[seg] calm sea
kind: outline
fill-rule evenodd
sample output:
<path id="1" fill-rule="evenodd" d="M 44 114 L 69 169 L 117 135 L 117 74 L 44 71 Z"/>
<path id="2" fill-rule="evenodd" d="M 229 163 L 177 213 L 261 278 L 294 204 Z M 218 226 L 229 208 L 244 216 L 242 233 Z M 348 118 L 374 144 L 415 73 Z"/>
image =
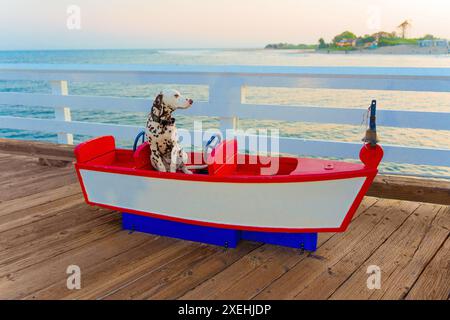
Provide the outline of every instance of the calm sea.
<path id="1" fill-rule="evenodd" d="M 90 64 L 164 64 L 251 65 L 324 66 L 372 66 L 417 67 L 450 67 L 450 55 L 409 55 L 317 54 L 292 50 L 282 51 L 262 50 L 220 50 L 216 49 L 188 50 L 87 50 L 65 51 L 8 51 L 0 52 L 0 63 L 67 63 Z M 372 99 L 378 99 L 379 109 L 417 110 L 427 111 L 450 112 L 450 93 L 427 93 L 349 90 L 249 88 L 247 102 L 254 103 L 361 108 L 362 115 Z M 352 125 L 321 125 L 310 123 L 240 120 L 241 128 L 278 128 L 282 135 L 301 138 L 359 142 L 365 129 L 359 122 Z M 431 147 L 450 149 L 450 131 L 444 131 L 379 127 L 380 138 L 384 144 Z M 148 98 L 150 108 L 152 97 L 165 86 L 157 85 L 132 85 L 124 83 L 75 83 L 69 83 L 70 94 L 81 95 L 136 97 Z M 72 110 L 72 120 L 113 123 L 144 125 L 146 114 L 140 113 L 97 111 L 80 111 Z M 0 100 L 0 115 L 10 115 L 22 117 L 50 118 L 54 117 L 54 109 L 38 106 L 3 105 Z M 408 174 L 445 176 L 450 177 L 450 169 L 443 167 L 437 167 L 384 163 L 382 169 L 386 172 L 400 172 Z M 37 81 L 0 81 L 0 91 L 40 93 L 51 93 L 49 83 Z M 39 132 L 0 129 L 0 137 L 42 140 L 56 142 L 56 135 Z M 197 101 L 209 99 L 206 86 L 175 85 L 171 85 Z M 180 127 L 191 128 L 193 118 L 177 115 L 177 123 Z M 215 127 L 219 124 L 216 118 L 202 117 L 204 128 Z M 76 143 L 88 137 L 75 136 Z M 130 141 L 122 141 L 122 145 L 129 145 Z"/>

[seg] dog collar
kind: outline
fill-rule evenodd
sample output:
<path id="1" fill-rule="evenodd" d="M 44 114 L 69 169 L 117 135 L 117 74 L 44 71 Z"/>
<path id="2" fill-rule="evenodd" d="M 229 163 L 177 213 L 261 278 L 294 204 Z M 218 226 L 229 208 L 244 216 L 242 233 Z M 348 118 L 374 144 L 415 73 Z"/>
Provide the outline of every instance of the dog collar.
<path id="1" fill-rule="evenodd" d="M 175 122 L 175 118 L 170 118 L 170 120 L 159 119 L 157 122 L 152 116 L 152 120 L 159 123 L 164 126 L 173 125 Z"/>

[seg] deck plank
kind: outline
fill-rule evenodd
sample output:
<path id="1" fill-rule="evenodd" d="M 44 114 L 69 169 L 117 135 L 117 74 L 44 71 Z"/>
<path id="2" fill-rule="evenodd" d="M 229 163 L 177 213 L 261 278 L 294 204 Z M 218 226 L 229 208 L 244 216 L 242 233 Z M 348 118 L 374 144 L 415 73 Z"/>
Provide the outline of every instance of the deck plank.
<path id="1" fill-rule="evenodd" d="M 72 161 L 74 158 L 74 150 L 75 146 L 72 145 L 58 144 L 46 142 L 9 139 L 0 138 L 0 152 L 12 154 L 23 155 L 34 158 L 39 157 L 43 157 L 49 159 Z"/>
<path id="2" fill-rule="evenodd" d="M 67 277 L 66 270 L 69 265 L 78 265 L 82 271 L 108 258 L 129 250 L 143 243 L 149 237 L 135 233 L 132 237 L 127 232 L 119 231 L 103 238 L 93 241 L 89 246 L 85 246 L 65 253 L 32 266 L 9 274 L 0 278 L 0 299 L 20 299 L 26 297 L 32 297 L 34 293 L 59 281 L 66 281 Z"/>
<path id="3" fill-rule="evenodd" d="M 427 232 L 412 258 L 407 265 L 400 269 L 399 268 L 389 277 L 390 285 L 386 283 L 384 292 L 381 298 L 391 300 L 404 298 L 417 281 L 419 277 L 423 275 L 423 271 L 430 262 L 430 261 L 436 254 L 439 249 L 443 244 L 450 233 L 450 228 L 446 228 L 443 224 L 445 220 L 448 227 L 450 224 L 450 208 L 446 206 L 440 206 L 435 208 L 439 210 L 429 227 Z"/>
<path id="4" fill-rule="evenodd" d="M 57 188 L 34 193 L 30 195 L 6 201 L 0 202 L 0 217 L 15 212 L 28 209 L 37 206 L 71 196 L 77 194 L 81 194 L 81 189 L 78 182 L 63 186 Z"/>
<path id="5" fill-rule="evenodd" d="M 90 207 L 83 203 L 80 203 L 68 208 L 60 210 L 55 209 L 55 211 L 50 213 L 46 219 L 42 219 L 14 228 L 5 231 L 0 234 L 0 250 L 4 250 L 15 247 L 63 230 L 69 227 L 83 223 L 87 221 L 95 219 L 103 215 L 110 214 L 111 211 L 102 209 L 97 207 Z"/>
<path id="6" fill-rule="evenodd" d="M 130 282 L 118 289 L 101 298 L 114 300 L 119 299 L 145 299 L 152 294 L 164 287 L 166 283 L 175 277 L 186 272 L 191 268 L 205 259 L 223 249 L 207 245 L 198 247 L 184 255 L 181 255 L 168 263 L 162 268 L 158 268 L 146 273 L 137 279 Z"/>
<path id="7" fill-rule="evenodd" d="M 283 251 L 288 253 L 289 257 L 295 261 L 301 258 L 298 250 L 283 248 L 268 245 L 264 245 L 256 250 L 251 252 L 243 257 L 238 261 L 234 263 L 224 270 L 184 294 L 180 299 L 203 299 L 220 299 L 224 298 L 224 292 L 232 288 L 243 279 L 249 275 L 254 274 L 260 274 L 256 271 L 262 266 L 267 270 L 267 264 Z"/>
<path id="8" fill-rule="evenodd" d="M 179 257 L 165 265 L 164 267 L 151 271 L 139 278 L 139 281 L 134 281 L 111 293 L 104 297 L 106 299 L 147 299 L 165 296 L 169 297 L 175 293 L 179 295 L 197 283 L 199 277 L 206 276 L 217 273 L 216 268 L 222 269 L 242 255 L 256 247 L 255 243 L 245 242 L 236 249 L 230 250 L 226 250 L 220 247 L 205 245 L 200 245 L 186 255 Z M 182 289 L 187 285 L 188 288 Z"/>
<path id="9" fill-rule="evenodd" d="M 362 239 L 360 244 L 352 249 L 336 261 L 327 265 L 327 269 L 322 271 L 322 273 L 296 295 L 294 299 L 328 299 L 336 290 L 342 286 L 355 271 L 363 265 L 367 258 L 392 236 L 404 222 L 407 219 L 412 215 L 419 206 L 417 203 L 407 203 L 403 202 L 398 206 L 381 210 L 389 210 L 382 220 Z M 365 277 L 363 284 L 365 285 L 367 276 L 364 272 Z M 368 215 L 372 212 L 368 210 Z M 376 212 L 374 207 L 374 214 Z"/>
<path id="10" fill-rule="evenodd" d="M 33 172 L 33 174 L 17 177 L 13 180 L 7 180 L 0 185 L 0 201 L 4 201 L 22 197 L 47 190 L 52 189 L 76 182 L 77 181 L 76 176 L 71 166 L 67 168 L 50 168 L 48 167 L 40 168 L 38 172 Z"/>
<path id="11" fill-rule="evenodd" d="M 200 262 L 195 264 L 186 271 L 178 274 L 165 283 L 164 287 L 146 296 L 145 299 L 177 299 L 185 293 L 216 274 L 222 271 L 250 252 L 251 252 L 262 245 L 258 243 L 245 241 L 240 244 L 236 249 L 220 250 L 213 255 Z"/>
<path id="12" fill-rule="evenodd" d="M 0 186 L 0 190 L 7 190 L 11 186 L 24 184 L 32 182 L 36 179 L 51 173 L 55 174 L 54 170 L 46 166 L 41 166 L 31 162 L 29 166 L 26 165 L 27 163 L 21 160 L 22 159 L 13 158 L 9 159 L 2 164 L 0 166 L 2 173 L 3 182 Z M 18 168 L 13 164 L 19 164 L 23 166 L 23 168 Z M 3 196 L 1 199 L 0 200 L 3 200 Z M 30 171 L 27 169 L 32 169 Z"/>
<path id="13" fill-rule="evenodd" d="M 12 179 L 21 175 L 25 175 L 30 174 L 40 169 L 45 169 L 34 159 L 26 157 L 10 156 L 6 156 L 0 159 L 0 168 L 3 170 L 0 170 L 0 179 Z"/>
<path id="14" fill-rule="evenodd" d="M 82 224 L 66 228 L 44 237 L 33 240 L 0 252 L 0 277 L 13 272 L 21 270 L 36 264 L 40 263 L 64 253 L 89 244 L 94 241 L 121 230 L 119 214 L 106 214 Z"/>
<path id="15" fill-rule="evenodd" d="M 44 220 L 49 218 L 55 215 L 60 211 L 66 210 L 71 208 L 74 206 L 84 204 L 83 198 L 76 194 L 70 196 L 55 200 L 55 201 L 47 203 L 27 209 L 23 210 L 16 211 L 7 215 L 0 216 L 0 234 L 5 231 L 22 226 L 35 222 Z"/>
<path id="16" fill-rule="evenodd" d="M 450 299 L 450 236 L 447 236 L 445 243 L 444 243 L 420 276 L 418 280 L 411 289 L 406 297 L 407 300 L 424 299 L 428 300 L 435 299 Z"/>
<path id="17" fill-rule="evenodd" d="M 268 245 L 265 245 L 266 254 L 263 257 L 260 264 L 255 267 L 252 271 L 247 273 L 236 282 L 235 282 L 229 287 L 222 291 L 215 290 L 214 294 L 212 298 L 217 299 L 251 299 L 269 284 L 294 267 L 306 254 L 300 254 L 298 249 L 286 248 Z"/>
<path id="18" fill-rule="evenodd" d="M 420 260 L 420 255 L 425 254 L 425 264 L 435 252 L 444 240 L 447 235 L 439 235 L 435 242 L 435 245 L 431 246 L 429 242 L 424 242 L 432 223 L 432 222 L 439 210 L 438 206 L 427 205 L 423 204 L 409 216 L 395 232 L 372 254 L 356 269 L 351 271 L 351 275 L 344 284 L 335 291 L 330 299 L 380 299 L 388 287 L 401 285 L 395 292 L 400 295 L 396 298 L 401 300 L 403 290 L 407 291 L 423 269 L 424 265 L 416 265 L 414 269 L 415 274 L 409 274 L 406 280 L 404 272 L 415 256 Z M 381 269 L 381 289 L 368 289 L 366 282 L 368 277 L 367 268 L 372 265 L 377 266 Z M 353 257 L 348 257 L 350 265 Z"/>
<path id="19" fill-rule="evenodd" d="M 62 279 L 56 283 L 33 294 L 33 298 L 38 299 L 100 299 L 116 291 L 134 281 L 138 281 L 141 277 L 149 272 L 162 268 L 169 262 L 189 253 L 194 249 L 195 245 L 185 241 L 179 241 L 169 238 L 146 235 L 146 240 L 140 245 L 128 250 L 87 268 L 83 268 L 82 288 L 80 290 L 70 291 L 66 288 L 65 280 Z"/>
<path id="20" fill-rule="evenodd" d="M 321 282 L 315 280 L 320 276 L 328 273 L 330 268 L 345 256 L 351 252 L 355 252 L 363 254 L 368 250 L 373 250 L 379 246 L 420 204 L 393 200 L 381 199 L 374 206 L 365 212 L 357 219 L 352 222 L 346 232 L 334 236 L 316 251 L 316 255 L 322 259 L 310 258 L 303 260 L 293 268 L 271 284 L 262 292 L 255 299 L 291 299 L 295 297 L 312 285 L 318 285 L 319 289 Z"/>

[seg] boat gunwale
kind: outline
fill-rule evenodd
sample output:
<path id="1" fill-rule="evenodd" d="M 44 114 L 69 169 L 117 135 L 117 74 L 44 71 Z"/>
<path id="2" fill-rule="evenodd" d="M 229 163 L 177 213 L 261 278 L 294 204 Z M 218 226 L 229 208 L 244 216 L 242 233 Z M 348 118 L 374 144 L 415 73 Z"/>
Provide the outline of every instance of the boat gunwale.
<path id="1" fill-rule="evenodd" d="M 183 180 L 203 182 L 230 183 L 290 183 L 322 181 L 346 179 L 375 176 L 378 172 L 378 168 L 365 167 L 355 170 L 350 170 L 335 172 L 323 172 L 290 174 L 288 175 L 235 175 L 217 176 L 206 174 L 187 174 L 179 172 L 161 172 L 153 170 L 123 167 L 111 165 L 106 165 L 83 163 L 75 163 L 76 170 L 87 170 L 104 172 L 116 174 L 120 174 L 138 176 L 150 178 L 173 180 Z"/>

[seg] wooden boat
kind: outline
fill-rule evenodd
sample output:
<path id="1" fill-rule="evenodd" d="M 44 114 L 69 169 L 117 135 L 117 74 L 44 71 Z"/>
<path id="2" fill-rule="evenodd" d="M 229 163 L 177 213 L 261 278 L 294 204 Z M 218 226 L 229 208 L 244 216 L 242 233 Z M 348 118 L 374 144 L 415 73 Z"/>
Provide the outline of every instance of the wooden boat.
<path id="1" fill-rule="evenodd" d="M 231 230 L 233 237 L 267 241 L 269 235 L 272 243 L 283 244 L 298 243 L 296 234 L 315 234 L 319 232 L 341 232 L 345 231 L 378 171 L 377 167 L 383 156 L 382 148 L 373 141 L 364 143 L 360 152 L 361 163 L 290 157 L 272 158 L 238 154 L 237 140 L 222 141 L 209 155 L 207 171 L 197 170 L 191 175 L 182 173 L 159 172 L 153 169 L 150 163 L 150 149 L 147 143 L 143 143 L 135 150 L 117 149 L 113 136 L 103 136 L 80 144 L 75 148 L 77 174 L 87 203 L 125 212 L 135 219 L 133 229 L 140 230 L 139 225 L 153 221 L 152 233 L 158 233 L 159 229 L 167 228 L 171 230 L 180 226 L 191 228 L 195 234 Z M 176 231 L 162 234 L 191 239 L 189 230 L 180 232 Z M 262 174 L 272 163 L 278 163 L 278 170 L 269 174 Z M 189 153 L 189 159 L 203 158 L 201 154 Z M 238 241 L 227 241 L 229 246 L 234 246 Z M 218 244 L 225 243 L 219 238 Z M 152 220 L 142 220 L 144 216 Z M 213 235 L 213 241 L 201 241 L 215 243 Z"/>

